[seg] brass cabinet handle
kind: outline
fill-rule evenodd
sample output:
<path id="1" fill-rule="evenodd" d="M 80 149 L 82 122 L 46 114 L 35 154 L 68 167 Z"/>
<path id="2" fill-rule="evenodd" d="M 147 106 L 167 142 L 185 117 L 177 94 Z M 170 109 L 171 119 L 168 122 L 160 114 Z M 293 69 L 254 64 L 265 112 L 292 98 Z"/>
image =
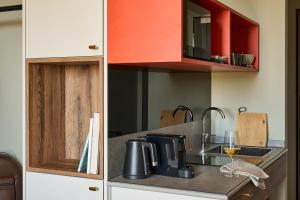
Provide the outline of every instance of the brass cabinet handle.
<path id="1" fill-rule="evenodd" d="M 97 187 L 89 187 L 89 190 L 95 192 L 95 191 L 99 191 L 99 188 Z"/>
<path id="2" fill-rule="evenodd" d="M 96 45 L 89 45 L 89 49 L 94 50 L 96 50 L 100 48 Z"/>
<path id="3" fill-rule="evenodd" d="M 252 196 L 250 193 L 243 193 L 242 192 L 241 197 L 245 197 L 250 199 Z"/>

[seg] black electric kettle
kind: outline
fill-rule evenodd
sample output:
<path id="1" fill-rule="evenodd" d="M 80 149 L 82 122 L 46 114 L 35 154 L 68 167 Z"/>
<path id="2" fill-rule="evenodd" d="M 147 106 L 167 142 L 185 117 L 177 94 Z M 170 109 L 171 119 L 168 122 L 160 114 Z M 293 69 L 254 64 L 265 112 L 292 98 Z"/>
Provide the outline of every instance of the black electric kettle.
<path id="1" fill-rule="evenodd" d="M 124 165 L 123 170 L 123 177 L 127 179 L 142 179 L 148 177 L 151 173 L 151 166 L 157 166 L 157 155 L 156 148 L 155 144 L 148 142 L 144 139 L 135 139 L 131 140 L 128 140 L 126 144 L 126 153 Z M 151 160 L 150 162 L 150 158 L 151 156 Z"/>

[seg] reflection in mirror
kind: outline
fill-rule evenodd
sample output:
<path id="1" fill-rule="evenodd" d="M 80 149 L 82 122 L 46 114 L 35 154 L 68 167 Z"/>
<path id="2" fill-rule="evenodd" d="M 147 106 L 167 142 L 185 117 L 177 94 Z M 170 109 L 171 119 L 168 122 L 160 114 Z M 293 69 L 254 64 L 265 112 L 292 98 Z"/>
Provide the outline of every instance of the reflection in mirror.
<path id="1" fill-rule="evenodd" d="M 209 60 L 211 55 L 211 12 L 203 8 L 196 3 L 191 0 L 184 0 L 185 4 L 184 31 L 184 56 L 198 59 Z"/>
<path id="2" fill-rule="evenodd" d="M 115 137 L 143 131 L 153 130 L 194 121 L 199 121 L 203 110 L 211 105 L 211 73 L 199 73 L 150 71 L 124 68 L 115 68 L 111 64 L 109 67 L 108 103 L 109 129 L 109 137 Z"/>

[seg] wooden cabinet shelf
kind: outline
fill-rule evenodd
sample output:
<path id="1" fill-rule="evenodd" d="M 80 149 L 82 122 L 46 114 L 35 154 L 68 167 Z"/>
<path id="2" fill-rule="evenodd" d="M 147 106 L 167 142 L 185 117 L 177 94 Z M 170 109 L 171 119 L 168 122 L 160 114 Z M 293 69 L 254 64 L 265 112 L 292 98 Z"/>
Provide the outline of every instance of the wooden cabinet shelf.
<path id="1" fill-rule="evenodd" d="M 82 177 L 103 178 L 103 57 L 75 57 L 73 58 L 58 58 L 36 59 L 28 59 L 26 69 L 26 123 L 27 171 L 33 171 Z M 93 175 L 77 173 L 77 169 L 89 128 L 89 121 L 94 112 L 99 112 L 100 116 L 99 161 L 99 175 Z"/>
<path id="2" fill-rule="evenodd" d="M 184 39 L 185 15 L 184 8 L 186 0 L 154 0 L 145 2 L 138 0 L 111 0 L 108 5 L 108 63 L 116 65 L 136 66 L 152 68 L 161 68 L 188 71 L 212 71 L 216 72 L 220 71 L 239 72 L 255 72 L 259 71 L 259 24 L 235 11 L 216 0 L 192 0 L 192 2 L 208 10 L 211 14 L 211 55 L 216 55 L 228 57 L 228 64 L 221 64 L 208 61 L 185 57 L 183 54 L 184 50 Z M 231 65 L 231 57 L 232 53 L 254 54 L 255 59 L 252 67 L 242 67 Z"/>
<path id="3" fill-rule="evenodd" d="M 78 173 L 77 170 L 78 169 L 70 170 L 70 168 L 66 169 L 67 168 L 61 168 L 61 166 L 58 166 L 53 168 L 53 166 L 49 167 L 49 165 L 45 165 L 47 166 L 40 166 L 37 168 L 33 167 L 29 167 L 28 166 L 27 171 L 32 172 L 50 174 L 52 174 L 65 176 L 78 177 L 92 179 L 96 179 L 100 180 L 104 178 L 103 177 L 102 175 L 98 175 L 83 173 Z"/>

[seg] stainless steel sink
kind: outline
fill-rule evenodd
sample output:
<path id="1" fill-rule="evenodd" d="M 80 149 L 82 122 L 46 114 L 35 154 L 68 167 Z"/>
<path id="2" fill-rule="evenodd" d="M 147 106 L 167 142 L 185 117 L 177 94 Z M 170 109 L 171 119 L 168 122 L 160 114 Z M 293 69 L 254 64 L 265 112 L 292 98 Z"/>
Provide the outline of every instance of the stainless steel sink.
<path id="1" fill-rule="evenodd" d="M 240 151 L 239 151 L 237 155 L 244 156 L 248 156 L 261 157 L 265 156 L 273 150 L 270 148 L 251 147 L 244 147 L 242 146 Z M 225 152 L 223 152 L 224 145 L 219 145 L 210 149 L 205 152 L 207 154 L 225 154 Z"/>

